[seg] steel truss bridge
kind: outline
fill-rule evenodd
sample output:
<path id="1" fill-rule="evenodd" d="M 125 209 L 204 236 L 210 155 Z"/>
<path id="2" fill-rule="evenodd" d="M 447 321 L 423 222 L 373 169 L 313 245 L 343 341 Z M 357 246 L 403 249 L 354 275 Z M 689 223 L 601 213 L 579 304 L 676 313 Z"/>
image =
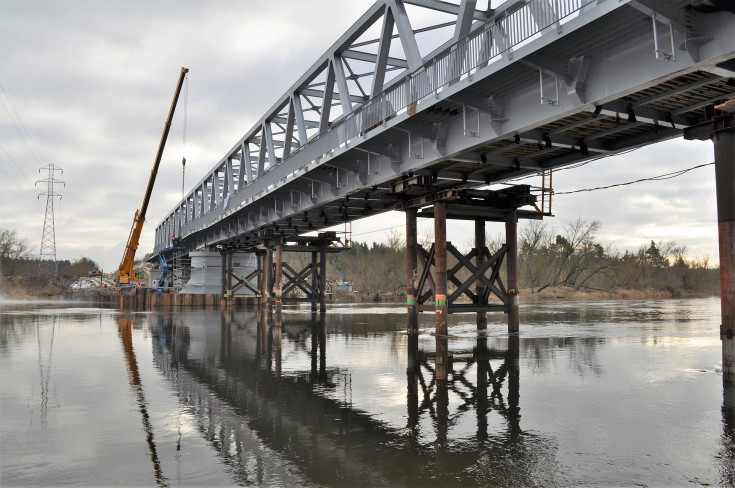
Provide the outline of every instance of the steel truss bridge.
<path id="1" fill-rule="evenodd" d="M 288 238 L 393 209 L 408 199 L 445 190 L 487 186 L 680 136 L 683 130 L 709 118 L 715 105 L 735 96 L 735 16 L 729 2 L 680 0 L 509 0 L 493 10 L 478 10 L 476 0 L 462 0 L 457 4 L 436 0 L 379 0 L 313 64 L 167 215 L 156 227 L 154 253 L 172 245 L 172 236 L 182 237 L 187 252 L 219 245 L 248 249 L 264 242 L 263 236 Z"/>

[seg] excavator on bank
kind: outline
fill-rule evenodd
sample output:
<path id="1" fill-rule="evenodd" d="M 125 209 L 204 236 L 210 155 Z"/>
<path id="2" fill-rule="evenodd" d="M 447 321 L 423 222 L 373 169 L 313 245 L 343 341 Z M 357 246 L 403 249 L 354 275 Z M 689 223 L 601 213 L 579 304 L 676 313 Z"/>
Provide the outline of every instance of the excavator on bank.
<path id="1" fill-rule="evenodd" d="M 143 203 L 140 209 L 136 210 L 132 226 L 121 263 L 115 277 L 116 286 L 128 286 L 138 284 L 142 282 L 140 278 L 135 276 L 133 268 L 135 254 L 137 250 L 148 206 L 164 149 L 168 136 L 172 120 L 185 77 L 189 70 L 182 67 L 180 75 L 170 110 L 166 121 L 153 167 L 145 193 Z"/>

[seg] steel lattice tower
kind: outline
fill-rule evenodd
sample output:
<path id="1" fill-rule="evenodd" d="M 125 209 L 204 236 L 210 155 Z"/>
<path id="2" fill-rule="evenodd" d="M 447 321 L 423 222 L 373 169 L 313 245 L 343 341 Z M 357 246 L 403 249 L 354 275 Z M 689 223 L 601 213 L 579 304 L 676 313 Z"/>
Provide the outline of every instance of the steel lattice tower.
<path id="1" fill-rule="evenodd" d="M 58 265 L 56 257 L 55 232 L 54 200 L 57 196 L 60 200 L 62 196 L 54 191 L 54 185 L 59 184 L 65 185 L 66 183 L 55 178 L 56 171 L 63 174 L 63 169 L 56 167 L 51 163 L 47 166 L 39 169 L 39 173 L 44 170 L 48 170 L 48 177 L 42 180 L 36 181 L 36 184 L 41 183 L 47 183 L 47 191 L 39 194 L 38 198 L 45 195 L 46 197 L 46 206 L 43 231 L 39 255 L 39 271 L 45 274 L 51 274 L 56 275 L 58 269 Z"/>

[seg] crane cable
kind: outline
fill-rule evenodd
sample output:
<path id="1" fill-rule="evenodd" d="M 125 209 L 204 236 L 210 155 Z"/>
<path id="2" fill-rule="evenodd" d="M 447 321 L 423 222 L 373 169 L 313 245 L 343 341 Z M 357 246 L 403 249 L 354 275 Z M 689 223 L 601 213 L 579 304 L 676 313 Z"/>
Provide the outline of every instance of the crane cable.
<path id="1" fill-rule="evenodd" d="M 182 155 L 182 201 L 184 197 L 185 187 L 185 170 L 186 160 L 185 156 L 186 152 L 186 136 L 187 122 L 188 100 L 189 77 L 187 73 L 185 80 L 184 95 L 184 113 L 183 132 Z"/>

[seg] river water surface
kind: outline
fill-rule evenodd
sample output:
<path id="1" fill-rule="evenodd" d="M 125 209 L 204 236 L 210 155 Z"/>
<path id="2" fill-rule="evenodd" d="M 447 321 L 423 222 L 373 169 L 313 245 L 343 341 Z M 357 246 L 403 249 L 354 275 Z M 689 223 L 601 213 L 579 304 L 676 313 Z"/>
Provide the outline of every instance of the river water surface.
<path id="1" fill-rule="evenodd" d="M 735 395 L 722 385 L 719 299 L 699 299 L 578 302 L 521 306 L 521 335 L 508 338 L 504 315 L 490 315 L 488 331 L 477 332 L 473 314 L 451 316 L 449 340 L 433 337 L 433 316 L 424 313 L 418 337 L 406 334 L 404 306 L 332 306 L 323 318 L 299 311 L 284 311 L 282 316 L 260 316 L 256 311 L 211 311 L 129 312 L 88 307 L 78 304 L 0 302 L 0 486 L 84 485 L 165 486 L 185 485 L 376 486 L 731 486 L 735 477 L 735 412 L 728 399 Z M 446 380 L 436 378 L 437 365 L 447 370 Z"/>

